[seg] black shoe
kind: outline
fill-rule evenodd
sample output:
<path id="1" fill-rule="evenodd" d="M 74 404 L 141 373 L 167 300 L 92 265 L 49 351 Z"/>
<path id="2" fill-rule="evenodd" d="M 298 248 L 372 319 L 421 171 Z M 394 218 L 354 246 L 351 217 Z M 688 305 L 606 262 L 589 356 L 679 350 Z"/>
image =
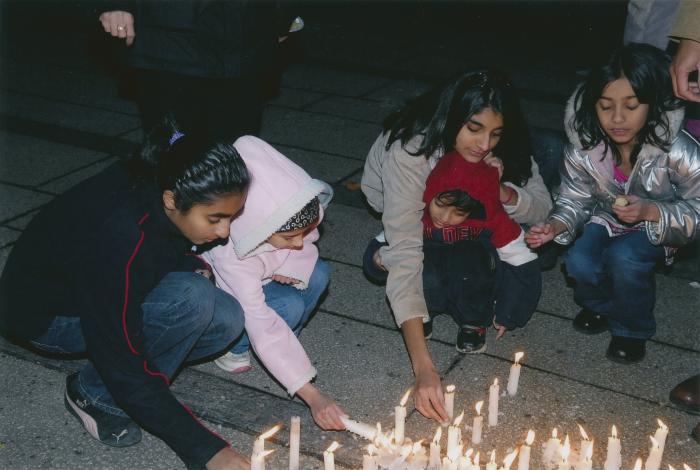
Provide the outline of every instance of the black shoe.
<path id="1" fill-rule="evenodd" d="M 624 364 L 631 364 L 639 362 L 645 357 L 645 348 L 646 340 L 642 339 L 616 336 L 613 336 L 609 345 L 606 355 L 606 357 L 612 361 Z"/>
<path id="2" fill-rule="evenodd" d="M 78 387 L 78 373 L 73 373 L 66 378 L 66 390 L 64 398 L 65 405 L 68 411 L 77 418 L 91 436 L 104 444 L 115 447 L 126 447 L 136 444 L 141 441 L 141 430 L 135 422 L 129 418 L 107 413 L 89 403 L 88 399 L 81 394 Z"/>
<path id="3" fill-rule="evenodd" d="M 700 412 L 700 374 L 697 374 L 676 385 L 670 393 L 669 399 L 672 403 L 690 411 L 696 412 Z"/>
<path id="4" fill-rule="evenodd" d="M 601 333 L 608 330 L 608 322 L 606 317 L 584 308 L 578 314 L 573 321 L 573 326 L 576 331 L 586 334 L 592 335 Z"/>
<path id="5" fill-rule="evenodd" d="M 433 331 L 433 320 L 431 317 L 428 321 L 423 323 L 423 330 L 425 339 L 429 339 L 432 337 Z"/>
<path id="6" fill-rule="evenodd" d="M 484 352 L 486 349 L 485 337 L 486 333 L 486 328 L 464 326 L 459 329 L 456 345 L 457 352 L 475 354 Z"/>

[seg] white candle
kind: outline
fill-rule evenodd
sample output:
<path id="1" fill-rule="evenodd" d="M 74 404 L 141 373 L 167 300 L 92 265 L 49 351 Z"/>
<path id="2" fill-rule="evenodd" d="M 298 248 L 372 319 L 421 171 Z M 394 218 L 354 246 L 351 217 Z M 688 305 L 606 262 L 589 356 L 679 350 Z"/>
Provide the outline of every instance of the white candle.
<path id="1" fill-rule="evenodd" d="M 406 415 L 406 408 L 405 406 L 411 391 L 410 388 L 404 395 L 400 401 L 400 405 L 395 407 L 395 420 L 394 437 L 396 445 L 401 445 L 404 440 L 405 423 Z"/>
<path id="2" fill-rule="evenodd" d="M 486 466 L 486 470 L 497 470 L 496 457 L 496 453 L 495 449 L 491 451 L 490 457 L 490 461 Z"/>
<path id="3" fill-rule="evenodd" d="M 498 379 L 496 378 L 492 384 L 489 389 L 489 409 L 488 422 L 489 426 L 496 426 L 498 423 L 498 410 L 499 390 Z"/>
<path id="4" fill-rule="evenodd" d="M 442 434 L 442 428 L 438 427 L 435 434 L 430 446 L 429 463 L 429 469 L 433 470 L 440 468 L 441 462 L 440 456 L 441 450 L 440 442 Z"/>
<path id="5" fill-rule="evenodd" d="M 589 444 L 587 444 L 586 449 L 584 453 L 581 457 L 577 465 L 576 470 L 592 470 L 592 463 L 593 445 L 593 441 L 589 441 Z"/>
<path id="6" fill-rule="evenodd" d="M 368 454 L 363 455 L 363 470 L 378 470 L 377 463 L 376 459 L 374 455 L 376 448 L 370 444 L 367 448 Z"/>
<path id="7" fill-rule="evenodd" d="M 474 445 L 481 443 L 482 434 L 483 418 L 480 414 L 484 402 L 482 401 L 477 402 L 475 407 L 477 415 L 473 418 L 472 437 L 471 441 Z"/>
<path id="8" fill-rule="evenodd" d="M 471 469 L 469 470 L 481 470 L 480 463 L 480 454 L 478 451 L 475 457 L 473 465 Z"/>
<path id="9" fill-rule="evenodd" d="M 621 442 L 617 435 L 617 430 L 615 424 L 612 427 L 611 435 L 608 439 L 607 454 L 606 460 L 604 464 L 604 470 L 619 470 L 622 464 L 621 453 Z"/>
<path id="10" fill-rule="evenodd" d="M 531 450 L 531 446 L 534 441 L 535 435 L 534 431 L 529 430 L 526 438 L 525 444 L 522 445 L 519 453 L 518 470 L 529 470 L 530 458 Z"/>
<path id="11" fill-rule="evenodd" d="M 377 428 L 368 424 L 355 421 L 349 418 L 345 417 L 341 417 L 341 421 L 342 421 L 347 431 L 351 432 L 360 436 L 368 440 L 373 440 L 377 435 Z"/>
<path id="12" fill-rule="evenodd" d="M 270 454 L 274 452 L 274 450 L 265 451 L 258 453 L 254 453 L 251 459 L 251 470 L 265 470 L 265 457 Z"/>
<path id="13" fill-rule="evenodd" d="M 578 425 L 581 436 L 581 440 L 579 454 L 579 462 L 583 461 L 587 452 L 588 448 L 592 443 L 589 438 L 584 428 L 580 424 Z"/>
<path id="14" fill-rule="evenodd" d="M 642 468 L 642 460 L 641 458 L 637 458 L 635 464 L 633 468 L 633 470 L 641 470 Z"/>
<path id="15" fill-rule="evenodd" d="M 454 419 L 454 409 L 455 389 L 455 385 L 448 385 L 444 396 L 445 398 L 445 410 L 450 420 Z"/>
<path id="16" fill-rule="evenodd" d="M 326 450 L 323 454 L 324 460 L 324 470 L 335 470 L 334 457 L 334 451 L 340 446 L 335 440 Z"/>
<path id="17" fill-rule="evenodd" d="M 560 447 L 560 441 L 557 437 L 558 430 L 555 427 L 552 431 L 551 438 L 547 442 L 543 454 L 542 460 L 545 467 L 548 467 L 555 463 L 558 459 Z"/>
<path id="18" fill-rule="evenodd" d="M 665 447 L 665 443 L 668 435 L 668 428 L 660 419 L 656 419 L 659 426 L 655 433 L 654 437 L 657 441 L 663 455 Z"/>
<path id="19" fill-rule="evenodd" d="M 521 368 L 519 362 L 525 354 L 522 352 L 517 352 L 515 355 L 515 359 L 514 363 L 511 367 L 508 381 L 507 386 L 507 392 L 509 396 L 515 396 L 517 393 Z"/>
<path id="20" fill-rule="evenodd" d="M 510 468 L 518 453 L 518 450 L 516 449 L 505 457 L 503 461 L 503 465 L 500 470 L 510 470 Z"/>
<path id="21" fill-rule="evenodd" d="M 264 441 L 271 437 L 281 429 L 281 425 L 277 425 L 263 433 L 254 441 L 253 451 L 253 455 L 251 458 L 251 462 L 253 456 L 263 454 L 264 450 Z M 264 469 L 264 455 L 263 457 L 262 464 Z"/>
<path id="22" fill-rule="evenodd" d="M 652 443 L 649 454 L 644 466 L 644 470 L 659 470 L 661 465 L 662 456 L 662 452 L 658 442 L 653 436 L 649 436 Z"/>
<path id="23" fill-rule="evenodd" d="M 683 469 L 686 470 L 692 470 L 692 468 L 688 465 L 684 463 L 683 465 Z"/>
<path id="24" fill-rule="evenodd" d="M 295 416 L 291 418 L 290 432 L 289 451 L 289 470 L 299 470 L 300 448 L 300 417 Z"/>
<path id="25" fill-rule="evenodd" d="M 561 458 L 558 464 L 558 470 L 569 470 L 570 466 L 568 461 L 568 457 L 570 452 L 570 443 L 568 435 L 566 435 L 564 443 L 560 450 L 560 456 Z"/>
<path id="26" fill-rule="evenodd" d="M 454 421 L 452 425 L 448 429 L 447 451 L 448 456 L 460 445 L 461 437 L 461 431 L 460 426 L 464 416 L 464 412 L 462 412 Z"/>

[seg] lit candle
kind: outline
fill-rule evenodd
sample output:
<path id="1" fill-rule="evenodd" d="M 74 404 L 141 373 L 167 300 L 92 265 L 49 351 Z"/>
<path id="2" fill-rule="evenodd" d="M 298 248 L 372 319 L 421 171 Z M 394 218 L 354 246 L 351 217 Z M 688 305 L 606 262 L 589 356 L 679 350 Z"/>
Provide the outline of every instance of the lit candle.
<path id="1" fill-rule="evenodd" d="M 649 454 L 644 466 L 644 470 L 659 470 L 661 465 L 662 453 L 661 449 L 657 440 L 652 436 L 650 436 L 651 443 L 652 443 Z"/>
<path id="2" fill-rule="evenodd" d="M 534 430 L 529 430 L 524 444 L 520 447 L 518 466 L 518 470 L 529 470 L 530 457 L 531 451 L 531 446 L 534 441 L 535 435 Z"/>
<path id="3" fill-rule="evenodd" d="M 489 426 L 496 426 L 498 423 L 498 410 L 499 390 L 498 379 L 496 378 L 492 384 L 489 389 L 489 409 L 488 422 Z"/>
<path id="4" fill-rule="evenodd" d="M 445 398 L 445 410 L 450 420 L 454 419 L 454 407 L 455 389 L 455 385 L 448 385 L 444 396 Z"/>
<path id="5" fill-rule="evenodd" d="M 588 447 L 592 444 L 584 428 L 580 424 L 578 425 L 581 436 L 581 440 L 579 454 L 579 461 L 583 461 L 587 452 Z"/>
<path id="6" fill-rule="evenodd" d="M 519 362 L 525 354 L 522 352 L 517 352 L 515 355 L 515 359 L 514 363 L 511 367 L 508 381 L 507 386 L 507 392 L 509 396 L 515 396 L 518 389 L 521 366 Z"/>
<path id="7" fill-rule="evenodd" d="M 568 457 L 570 452 L 570 443 L 568 435 L 566 435 L 564 443 L 560 450 L 561 461 L 559 461 L 558 468 L 560 470 L 569 470 L 570 466 L 568 461 Z"/>
<path id="8" fill-rule="evenodd" d="M 674 468 L 673 466 L 669 464 L 668 466 L 668 470 L 675 470 L 675 466 Z"/>
<path id="9" fill-rule="evenodd" d="M 510 468 L 515 459 L 518 454 L 518 450 L 516 449 L 505 457 L 503 461 L 503 465 L 500 470 L 510 470 Z"/>
<path id="10" fill-rule="evenodd" d="M 683 465 L 683 469 L 686 470 L 692 470 L 692 468 L 688 465 L 684 463 Z"/>
<path id="11" fill-rule="evenodd" d="M 635 464 L 633 468 L 633 470 L 641 470 L 642 468 L 642 460 L 641 458 L 637 458 Z"/>
<path id="12" fill-rule="evenodd" d="M 474 463 L 471 469 L 469 470 L 481 470 L 480 463 L 480 454 L 478 451 L 474 459 Z"/>
<path id="13" fill-rule="evenodd" d="M 464 412 L 462 412 L 454 421 L 452 425 L 448 429 L 447 451 L 446 451 L 448 455 L 456 449 L 460 445 L 461 437 L 461 431 L 460 426 L 464 416 Z"/>
<path id="14" fill-rule="evenodd" d="M 604 470 L 619 470 L 622 464 L 621 453 L 621 442 L 617 435 L 617 430 L 615 424 L 612 427 L 611 435 L 608 439 L 607 455 L 606 460 L 604 466 Z"/>
<path id="15" fill-rule="evenodd" d="M 335 470 L 334 455 L 334 451 L 341 445 L 335 441 L 326 449 L 323 454 L 324 460 L 324 470 Z"/>
<path id="16" fill-rule="evenodd" d="M 586 447 L 584 454 L 581 457 L 577 465 L 576 470 L 592 470 L 592 463 L 593 445 L 593 441 L 589 441 L 589 443 Z"/>
<path id="17" fill-rule="evenodd" d="M 374 455 L 376 448 L 371 443 L 367 448 L 368 453 L 363 456 L 363 470 L 378 470 L 376 459 Z"/>
<path id="18" fill-rule="evenodd" d="M 296 416 L 291 418 L 289 449 L 289 470 L 299 470 L 300 448 L 300 417 Z"/>
<path id="19" fill-rule="evenodd" d="M 406 415 L 406 408 L 405 406 L 411 391 L 410 388 L 404 395 L 400 401 L 400 405 L 395 407 L 395 420 L 394 437 L 396 445 L 401 445 L 404 440 L 405 423 Z"/>
<path id="20" fill-rule="evenodd" d="M 495 449 L 491 451 L 490 457 L 490 461 L 486 466 L 486 470 L 497 470 L 496 457 L 496 451 Z"/>
<path id="21" fill-rule="evenodd" d="M 662 453 L 663 453 L 665 448 L 665 444 L 668 434 L 668 428 L 660 419 L 656 419 L 659 426 L 654 436 L 658 443 Z"/>
<path id="22" fill-rule="evenodd" d="M 271 437 L 281 429 L 281 425 L 277 425 L 260 435 L 254 442 L 253 451 L 253 455 L 258 454 L 262 454 L 264 451 L 264 441 Z"/>
<path id="23" fill-rule="evenodd" d="M 431 470 L 439 468 L 441 464 L 440 453 L 441 455 L 441 447 L 440 442 L 442 434 L 442 428 L 438 427 L 435 434 L 433 439 L 430 445 L 429 462 L 429 467 Z"/>
<path id="24" fill-rule="evenodd" d="M 547 442 L 544 450 L 542 459 L 545 467 L 549 467 L 557 461 L 560 448 L 560 440 L 557 438 L 558 432 L 557 428 L 554 428 L 551 434 L 551 438 Z"/>
<path id="25" fill-rule="evenodd" d="M 254 453 L 251 459 L 251 470 L 265 470 L 265 457 L 270 454 L 274 452 L 274 450 L 269 450 L 267 451 L 263 451 L 258 453 Z"/>
<path id="26" fill-rule="evenodd" d="M 355 421 L 349 418 L 345 417 L 341 417 L 341 421 L 342 421 L 347 431 L 351 432 L 360 436 L 368 440 L 374 440 L 377 435 L 377 428 L 368 424 Z"/>
<path id="27" fill-rule="evenodd" d="M 481 443 L 482 434 L 483 418 L 480 414 L 484 402 L 483 400 L 476 403 L 475 407 L 477 415 L 473 418 L 472 437 L 471 441 L 474 445 Z"/>

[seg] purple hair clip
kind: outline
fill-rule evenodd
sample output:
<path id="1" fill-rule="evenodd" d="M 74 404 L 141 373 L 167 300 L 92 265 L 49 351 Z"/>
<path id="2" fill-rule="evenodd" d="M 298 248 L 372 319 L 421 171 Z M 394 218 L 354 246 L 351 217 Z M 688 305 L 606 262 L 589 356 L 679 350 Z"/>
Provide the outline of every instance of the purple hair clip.
<path id="1" fill-rule="evenodd" d="M 176 130 L 172 135 L 169 140 L 169 145 L 171 146 L 178 140 L 186 134 L 182 133 L 181 132 Z"/>

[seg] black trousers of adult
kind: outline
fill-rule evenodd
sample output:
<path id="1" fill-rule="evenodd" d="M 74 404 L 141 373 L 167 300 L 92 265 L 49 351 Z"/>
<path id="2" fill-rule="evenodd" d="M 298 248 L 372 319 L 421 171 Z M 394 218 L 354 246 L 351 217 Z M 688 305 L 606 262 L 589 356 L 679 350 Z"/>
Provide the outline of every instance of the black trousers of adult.
<path id="1" fill-rule="evenodd" d="M 242 135 L 259 135 L 262 114 L 261 77 L 256 76 L 233 78 L 214 78 L 187 76 L 168 72 L 139 69 L 132 69 L 132 76 L 136 89 L 136 100 L 141 115 L 143 128 L 145 133 L 161 122 L 166 113 L 172 113 L 178 123 L 184 129 L 202 129 L 218 140 L 233 140 Z"/>

